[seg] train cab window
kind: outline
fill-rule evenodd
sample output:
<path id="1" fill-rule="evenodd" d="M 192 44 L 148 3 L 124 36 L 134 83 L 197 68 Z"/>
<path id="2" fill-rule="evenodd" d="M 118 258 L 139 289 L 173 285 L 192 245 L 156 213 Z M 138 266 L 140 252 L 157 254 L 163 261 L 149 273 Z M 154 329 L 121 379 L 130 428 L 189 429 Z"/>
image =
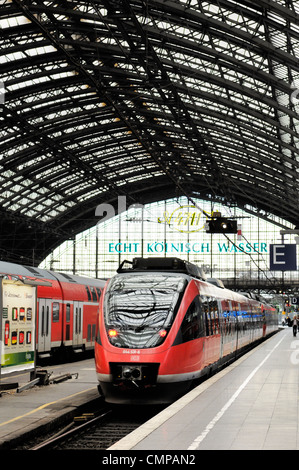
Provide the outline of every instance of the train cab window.
<path id="1" fill-rule="evenodd" d="M 91 301 L 91 294 L 89 290 L 88 286 L 85 286 L 87 294 L 88 300 L 89 301 Z"/>
<path id="2" fill-rule="evenodd" d="M 53 302 L 52 314 L 52 318 L 53 322 L 59 322 L 59 303 L 57 302 Z"/>
<path id="3" fill-rule="evenodd" d="M 105 299 L 104 312 L 104 319 L 107 332 L 111 328 L 117 332 L 116 336 L 109 338 L 110 343 L 117 347 L 134 348 L 152 348 L 158 346 L 165 340 L 177 314 L 183 294 L 187 285 L 187 279 L 181 274 L 158 273 L 153 274 L 149 273 L 144 274 L 137 273 L 131 274 L 132 273 L 114 277 L 110 282 Z"/>
<path id="4" fill-rule="evenodd" d="M 96 292 L 94 287 L 92 286 L 91 285 L 90 290 L 92 295 L 92 299 L 95 303 L 96 302 L 98 301 Z"/>
<path id="5" fill-rule="evenodd" d="M 66 322 L 69 323 L 70 321 L 70 304 L 66 304 Z"/>

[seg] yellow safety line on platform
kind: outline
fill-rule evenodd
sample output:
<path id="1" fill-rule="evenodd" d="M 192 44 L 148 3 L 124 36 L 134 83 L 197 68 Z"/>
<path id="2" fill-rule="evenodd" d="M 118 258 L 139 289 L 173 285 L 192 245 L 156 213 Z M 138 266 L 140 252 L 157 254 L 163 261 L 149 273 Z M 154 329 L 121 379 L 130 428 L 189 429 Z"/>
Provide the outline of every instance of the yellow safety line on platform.
<path id="1" fill-rule="evenodd" d="M 0 427 L 4 425 L 8 424 L 22 418 L 34 413 L 53 404 L 58 402 L 75 396 L 89 391 L 94 389 L 94 387 L 92 387 L 92 388 L 78 392 L 72 395 L 66 396 L 68 397 L 61 398 L 55 401 L 44 404 L 39 407 L 24 414 L 25 415 L 18 416 L 12 419 L 2 423 L 0 423 Z"/>

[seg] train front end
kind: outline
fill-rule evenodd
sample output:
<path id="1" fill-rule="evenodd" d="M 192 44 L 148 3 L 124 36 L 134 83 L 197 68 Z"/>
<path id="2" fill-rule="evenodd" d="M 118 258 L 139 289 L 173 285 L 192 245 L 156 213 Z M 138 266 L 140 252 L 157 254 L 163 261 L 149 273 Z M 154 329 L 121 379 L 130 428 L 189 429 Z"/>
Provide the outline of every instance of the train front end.
<path id="1" fill-rule="evenodd" d="M 99 325 L 95 350 L 96 370 L 99 383 L 99 390 L 107 402 L 114 403 L 170 403 L 183 393 L 186 389 L 186 382 L 176 379 L 176 374 L 171 374 L 180 368 L 179 364 L 183 362 L 183 358 L 176 355 L 172 347 L 177 332 L 176 321 L 189 278 L 186 274 L 173 270 L 169 272 L 156 270 L 153 262 L 152 270 L 140 269 L 123 270 L 109 281 L 105 290 L 100 308 Z"/>

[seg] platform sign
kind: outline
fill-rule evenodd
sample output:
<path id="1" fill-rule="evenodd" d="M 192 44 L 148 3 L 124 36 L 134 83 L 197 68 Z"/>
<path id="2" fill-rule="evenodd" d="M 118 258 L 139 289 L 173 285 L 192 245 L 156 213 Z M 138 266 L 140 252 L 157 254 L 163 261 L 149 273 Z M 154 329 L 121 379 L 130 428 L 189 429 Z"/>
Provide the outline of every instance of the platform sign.
<path id="1" fill-rule="evenodd" d="M 294 297 L 296 296 L 292 297 L 291 298 L 291 304 L 294 305 L 299 306 L 299 297 Z"/>
<path id="2" fill-rule="evenodd" d="M 276 270 L 283 271 L 290 271 L 297 270 L 296 253 L 296 244 L 270 244 L 270 270 L 272 271 Z"/>
<path id="3" fill-rule="evenodd" d="M 1 279 L 1 286 L 0 325 L 0 376 L 8 373 L 27 370 L 29 371 L 35 368 L 36 326 L 36 287 L 31 285 L 27 285 L 19 281 Z"/>

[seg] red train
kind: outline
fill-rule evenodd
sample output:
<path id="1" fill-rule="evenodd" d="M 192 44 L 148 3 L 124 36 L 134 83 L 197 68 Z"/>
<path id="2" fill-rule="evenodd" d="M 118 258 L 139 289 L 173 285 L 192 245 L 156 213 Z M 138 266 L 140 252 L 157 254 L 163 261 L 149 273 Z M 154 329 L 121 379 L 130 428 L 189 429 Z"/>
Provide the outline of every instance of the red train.
<path id="1" fill-rule="evenodd" d="M 135 258 L 128 269 L 122 264 L 114 277 L 107 282 L 101 298 L 95 348 L 95 360 L 100 392 L 109 403 L 170 403 L 188 390 L 192 383 L 212 369 L 216 369 L 221 365 L 230 361 L 251 344 L 275 332 L 278 328 L 278 316 L 275 308 L 245 296 L 217 286 L 205 280 L 197 266 L 177 258 L 153 259 Z"/>
<path id="2" fill-rule="evenodd" d="M 39 357 L 70 352 L 93 350 L 95 342 L 96 323 L 99 307 L 99 302 L 105 281 L 98 280 L 40 269 L 1 261 L 0 266 L 0 273 L 8 278 L 26 278 L 44 284 L 37 286 L 37 314 L 36 337 L 36 350 Z"/>

